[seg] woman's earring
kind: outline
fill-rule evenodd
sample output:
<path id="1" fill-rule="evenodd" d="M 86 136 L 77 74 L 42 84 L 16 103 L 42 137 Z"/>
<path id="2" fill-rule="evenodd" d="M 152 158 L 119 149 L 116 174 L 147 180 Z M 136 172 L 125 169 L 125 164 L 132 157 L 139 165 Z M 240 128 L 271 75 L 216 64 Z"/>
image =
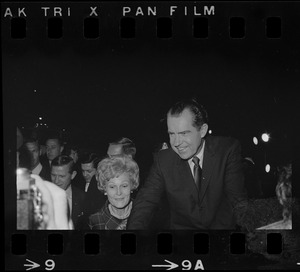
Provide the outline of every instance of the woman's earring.
<path id="1" fill-rule="evenodd" d="M 106 191 L 105 193 L 104 191 L 104 195 L 107 195 Z"/>

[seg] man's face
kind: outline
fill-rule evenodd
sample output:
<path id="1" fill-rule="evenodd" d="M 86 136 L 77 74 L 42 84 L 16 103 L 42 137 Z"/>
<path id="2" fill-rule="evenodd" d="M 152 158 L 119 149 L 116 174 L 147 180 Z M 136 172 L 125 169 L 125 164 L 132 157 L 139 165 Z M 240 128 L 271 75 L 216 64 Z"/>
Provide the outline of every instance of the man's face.
<path id="1" fill-rule="evenodd" d="M 204 124 L 199 130 L 193 126 L 193 115 L 189 109 L 185 109 L 179 116 L 172 116 L 168 113 L 167 121 L 168 131 L 170 140 L 170 144 L 173 150 L 183 159 L 189 159 L 199 152 L 199 148 L 202 142 L 202 139 L 205 135 L 207 131 L 207 124 Z"/>
<path id="2" fill-rule="evenodd" d="M 91 163 L 81 164 L 82 174 L 86 182 L 89 183 L 94 175 L 95 175 L 96 171 L 96 167 L 95 169 L 92 161 Z"/>
<path id="3" fill-rule="evenodd" d="M 61 155 L 63 148 L 59 143 L 60 142 L 56 139 L 48 139 L 46 143 L 46 153 L 49 160 L 51 161 L 58 156 Z"/>
<path id="4" fill-rule="evenodd" d="M 123 154 L 123 148 L 122 144 L 109 144 L 109 146 L 107 152 L 108 156 L 110 157 L 118 155 Z"/>
<path id="5" fill-rule="evenodd" d="M 32 157 L 31 156 L 32 161 L 31 163 L 32 169 L 36 167 L 39 163 L 40 161 L 39 157 L 40 159 L 40 151 L 37 143 L 33 142 L 28 142 L 30 143 L 26 143 L 26 146 L 30 153 L 31 153 Z"/>
<path id="6" fill-rule="evenodd" d="M 70 173 L 69 170 L 70 165 L 64 165 L 62 166 L 52 166 L 51 169 L 51 181 L 55 184 L 61 188 L 65 190 L 68 188 L 71 183 L 72 180 L 76 174 L 76 172 Z"/>
<path id="7" fill-rule="evenodd" d="M 78 160 L 80 158 L 78 156 L 78 152 L 75 150 L 71 149 L 70 156 L 72 158 L 75 164 Z"/>

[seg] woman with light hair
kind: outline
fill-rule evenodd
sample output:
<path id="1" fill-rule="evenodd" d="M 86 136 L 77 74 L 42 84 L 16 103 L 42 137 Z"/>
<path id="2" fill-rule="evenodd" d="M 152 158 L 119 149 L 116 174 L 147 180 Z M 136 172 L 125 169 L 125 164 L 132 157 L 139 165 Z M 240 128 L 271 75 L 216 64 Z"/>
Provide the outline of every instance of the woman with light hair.
<path id="1" fill-rule="evenodd" d="M 131 212 L 133 202 L 131 198 L 131 194 L 139 185 L 139 168 L 136 162 L 128 156 L 124 155 L 116 155 L 118 156 L 108 157 L 98 163 L 96 177 L 98 185 L 98 189 L 108 196 L 105 204 L 97 213 L 93 214 L 89 217 L 89 225 L 90 229 L 115 230 L 126 230 L 127 220 Z"/>

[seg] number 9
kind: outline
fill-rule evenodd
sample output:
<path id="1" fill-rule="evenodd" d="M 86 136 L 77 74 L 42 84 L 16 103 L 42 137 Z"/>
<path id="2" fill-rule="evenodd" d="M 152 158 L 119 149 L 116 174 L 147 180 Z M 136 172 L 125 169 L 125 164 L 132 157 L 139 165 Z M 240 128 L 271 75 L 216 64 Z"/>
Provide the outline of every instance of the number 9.
<path id="1" fill-rule="evenodd" d="M 183 266 L 182 270 L 190 270 L 192 266 L 191 262 L 188 260 L 184 260 L 182 263 L 182 268 Z"/>
<path id="2" fill-rule="evenodd" d="M 48 259 L 45 263 L 46 268 L 44 269 L 49 270 L 53 270 L 55 267 L 55 263 L 52 259 Z"/>

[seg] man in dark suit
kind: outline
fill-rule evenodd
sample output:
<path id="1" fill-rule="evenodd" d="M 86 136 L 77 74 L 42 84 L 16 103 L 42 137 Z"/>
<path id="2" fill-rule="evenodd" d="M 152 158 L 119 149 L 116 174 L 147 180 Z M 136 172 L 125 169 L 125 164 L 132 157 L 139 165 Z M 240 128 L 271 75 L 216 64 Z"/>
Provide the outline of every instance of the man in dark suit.
<path id="1" fill-rule="evenodd" d="M 85 222 L 86 222 L 85 226 L 88 227 L 88 218 L 91 214 L 96 212 L 101 209 L 107 199 L 107 198 L 98 188 L 97 181 L 95 177 L 97 170 L 97 166 L 100 160 L 99 156 L 94 153 L 86 153 L 81 157 L 80 162 L 82 173 L 84 180 L 84 185 L 83 189 L 86 193 L 86 197 L 84 205 Z"/>
<path id="2" fill-rule="evenodd" d="M 64 148 L 63 142 L 59 135 L 58 134 L 54 132 L 49 135 L 48 136 L 46 139 L 46 156 L 41 156 L 41 160 L 40 160 L 42 165 L 45 170 L 51 172 L 51 165 L 53 160 L 57 157 L 61 155 Z"/>
<path id="3" fill-rule="evenodd" d="M 208 131 L 207 114 L 204 108 L 194 100 L 185 100 L 175 104 L 167 113 L 167 125 L 171 148 L 160 151 L 156 157 L 149 175 L 143 187 L 138 193 L 126 229 L 147 229 L 155 208 L 159 203 L 163 192 L 166 193 L 170 208 L 170 229 L 234 229 L 236 225 L 234 213 L 235 208 L 246 199 L 241 159 L 241 152 L 239 142 L 233 138 L 206 136 Z"/>
<path id="4" fill-rule="evenodd" d="M 77 173 L 73 170 L 74 165 L 74 161 L 70 156 L 61 155 L 52 160 L 51 166 L 51 179 L 53 183 L 54 183 L 66 191 L 67 198 L 70 212 L 72 220 L 74 225 L 74 229 L 80 228 L 78 224 L 80 218 L 83 214 L 83 208 L 85 197 L 85 193 L 76 187 L 71 185 L 71 181 L 73 180 Z"/>

